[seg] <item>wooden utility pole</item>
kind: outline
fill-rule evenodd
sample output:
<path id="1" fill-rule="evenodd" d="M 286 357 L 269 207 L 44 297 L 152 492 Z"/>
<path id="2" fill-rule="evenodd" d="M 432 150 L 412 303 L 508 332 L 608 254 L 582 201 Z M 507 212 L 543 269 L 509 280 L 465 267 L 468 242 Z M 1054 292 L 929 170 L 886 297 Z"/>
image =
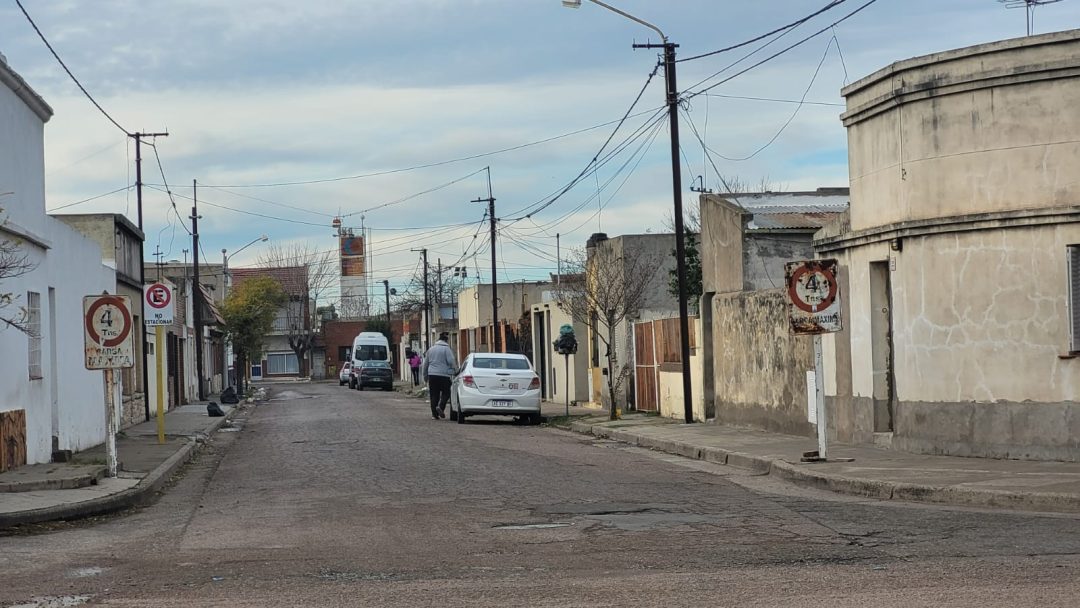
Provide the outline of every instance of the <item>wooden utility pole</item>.
<path id="1" fill-rule="evenodd" d="M 490 167 L 487 167 L 489 196 L 485 198 L 475 199 L 471 202 L 487 202 L 490 227 L 490 246 L 492 281 L 492 301 L 493 329 L 492 352 L 502 352 L 502 348 L 498 310 L 498 298 L 496 244 L 496 232 L 495 199 L 492 193 Z"/>
<path id="2" fill-rule="evenodd" d="M 168 137 L 168 132 L 154 133 L 141 133 L 137 132 L 129 134 L 135 141 L 136 163 L 137 223 L 141 233 L 144 229 L 143 218 L 141 160 L 141 138 L 146 137 Z M 142 346 L 135 350 L 141 354 L 141 374 L 145 421 L 150 421 L 150 411 L 149 400 L 147 396 L 148 384 L 148 372 L 146 368 L 146 355 L 145 351 L 147 340 L 145 324 L 145 303 L 140 301 L 140 318 L 144 321 L 141 325 L 140 332 Z M 145 234 L 140 244 L 139 276 L 141 285 L 145 285 L 145 252 L 144 248 Z"/>

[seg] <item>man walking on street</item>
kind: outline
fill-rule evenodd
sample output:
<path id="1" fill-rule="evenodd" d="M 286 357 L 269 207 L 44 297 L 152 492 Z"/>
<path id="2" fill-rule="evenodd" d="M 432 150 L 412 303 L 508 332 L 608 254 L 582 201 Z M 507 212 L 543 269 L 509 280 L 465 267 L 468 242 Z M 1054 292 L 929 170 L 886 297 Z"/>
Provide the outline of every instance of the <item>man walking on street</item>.
<path id="1" fill-rule="evenodd" d="M 447 341 L 449 337 L 449 332 L 440 332 L 438 341 L 426 352 L 422 367 L 422 373 L 428 384 L 431 411 L 433 419 L 445 418 L 444 408 L 450 399 L 451 381 L 457 370 L 457 364 L 455 356 Z"/>

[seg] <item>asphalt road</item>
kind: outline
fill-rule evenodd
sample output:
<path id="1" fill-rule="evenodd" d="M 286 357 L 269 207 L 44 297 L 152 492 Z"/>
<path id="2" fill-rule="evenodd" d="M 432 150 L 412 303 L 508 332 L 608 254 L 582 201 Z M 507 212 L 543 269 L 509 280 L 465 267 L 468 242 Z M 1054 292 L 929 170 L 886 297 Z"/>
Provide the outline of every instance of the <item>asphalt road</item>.
<path id="1" fill-rule="evenodd" d="M 551 429 L 475 417 L 467 425 L 431 420 L 425 403 L 392 393 L 350 391 L 335 384 L 292 384 L 275 389 L 273 399 L 236 420 L 241 431 L 218 433 L 205 451 L 154 506 L 99 520 L 43 528 L 0 538 L 0 606 L 600 606 L 1077 606 L 1080 602 L 1080 521 L 1076 517 L 979 511 L 865 501 L 804 490 L 736 469 L 683 459 Z"/>

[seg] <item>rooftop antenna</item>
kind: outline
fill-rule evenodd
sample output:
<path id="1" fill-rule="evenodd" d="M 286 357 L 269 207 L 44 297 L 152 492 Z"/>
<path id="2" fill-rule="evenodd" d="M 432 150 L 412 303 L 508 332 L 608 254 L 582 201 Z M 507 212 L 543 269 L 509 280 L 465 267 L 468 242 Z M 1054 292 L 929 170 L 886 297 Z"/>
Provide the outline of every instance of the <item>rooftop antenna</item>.
<path id="1" fill-rule="evenodd" d="M 1006 8 L 1024 8 L 1026 15 L 1026 31 L 1028 36 L 1032 35 L 1034 20 L 1034 12 L 1035 8 L 1042 5 L 1059 2 L 1062 0 L 997 0 L 999 3 L 1004 4 Z"/>

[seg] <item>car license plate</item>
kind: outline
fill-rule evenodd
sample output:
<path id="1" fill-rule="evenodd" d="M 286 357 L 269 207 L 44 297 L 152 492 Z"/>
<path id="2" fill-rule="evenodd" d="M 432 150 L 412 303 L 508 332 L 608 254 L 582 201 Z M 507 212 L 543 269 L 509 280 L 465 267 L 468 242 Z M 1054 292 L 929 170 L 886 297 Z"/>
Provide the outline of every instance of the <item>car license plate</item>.
<path id="1" fill-rule="evenodd" d="M 495 400 L 491 402 L 493 407 L 512 407 L 514 403 L 513 401 L 505 400 Z"/>

